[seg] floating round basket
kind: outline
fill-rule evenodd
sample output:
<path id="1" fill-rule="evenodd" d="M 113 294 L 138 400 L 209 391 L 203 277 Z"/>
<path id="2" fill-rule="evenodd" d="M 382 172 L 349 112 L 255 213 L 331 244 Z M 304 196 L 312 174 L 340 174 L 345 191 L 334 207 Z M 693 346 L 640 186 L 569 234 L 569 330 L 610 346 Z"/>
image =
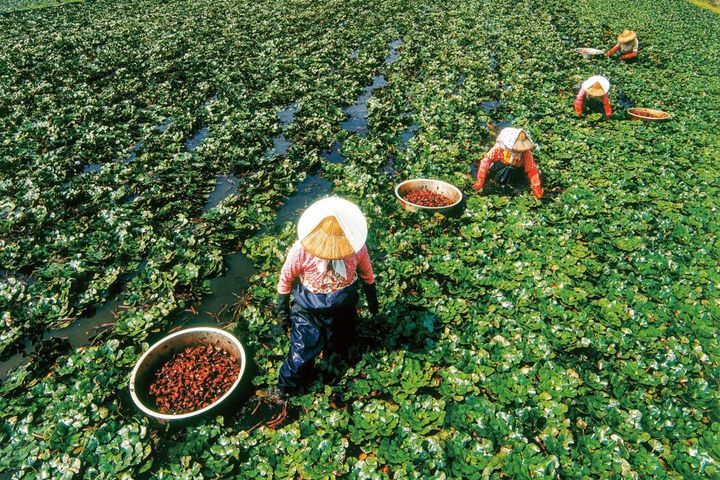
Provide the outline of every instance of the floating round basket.
<path id="1" fill-rule="evenodd" d="M 592 59 L 602 55 L 606 52 L 600 49 L 583 47 L 581 48 L 576 48 L 575 51 L 579 53 L 586 59 Z"/>
<path id="2" fill-rule="evenodd" d="M 632 120 L 657 121 L 663 121 L 672 118 L 672 114 L 664 111 L 654 109 L 644 108 L 631 108 L 627 111 Z"/>
<path id="3" fill-rule="evenodd" d="M 403 208 L 409 211 L 425 210 L 426 211 L 445 214 L 456 208 L 460 203 L 463 197 L 462 192 L 456 187 L 444 181 L 432 179 L 413 179 L 402 182 L 395 187 L 395 194 Z M 419 200 L 414 197 L 427 197 L 431 204 L 439 203 L 441 205 L 435 206 L 419 203 Z"/>
<path id="4" fill-rule="evenodd" d="M 153 345 L 140 357 L 131 374 L 129 385 L 131 397 L 136 406 L 145 414 L 162 422 L 196 419 L 210 413 L 219 413 L 227 407 L 233 407 L 244 389 L 247 360 L 245 350 L 239 340 L 231 334 L 221 329 L 206 327 L 198 327 L 180 331 L 165 337 Z M 209 345 L 225 351 L 230 357 L 232 362 L 236 362 L 239 366 L 239 373 L 229 389 L 225 393 L 210 404 L 191 412 L 179 414 L 160 413 L 150 393 L 150 387 L 155 380 L 155 375 L 164 364 L 186 348 L 200 345 Z"/>

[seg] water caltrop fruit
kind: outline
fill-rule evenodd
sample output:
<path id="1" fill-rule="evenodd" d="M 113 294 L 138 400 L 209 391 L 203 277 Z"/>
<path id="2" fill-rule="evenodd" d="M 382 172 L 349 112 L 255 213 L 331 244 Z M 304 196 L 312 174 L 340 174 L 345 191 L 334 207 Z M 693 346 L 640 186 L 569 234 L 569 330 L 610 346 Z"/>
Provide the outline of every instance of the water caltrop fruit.
<path id="1" fill-rule="evenodd" d="M 156 405 L 161 414 L 181 414 L 196 411 L 212 404 L 229 390 L 239 375 L 241 365 L 237 358 L 218 346 L 204 344 L 191 346 L 176 354 L 162 365 L 155 374 L 155 380 L 150 387 L 150 394 L 155 397 Z"/>
<path id="2" fill-rule="evenodd" d="M 427 207 L 441 207 L 450 205 L 454 202 L 449 198 L 441 194 L 433 192 L 422 187 L 421 189 L 413 190 L 403 197 L 405 200 L 414 204 Z"/>

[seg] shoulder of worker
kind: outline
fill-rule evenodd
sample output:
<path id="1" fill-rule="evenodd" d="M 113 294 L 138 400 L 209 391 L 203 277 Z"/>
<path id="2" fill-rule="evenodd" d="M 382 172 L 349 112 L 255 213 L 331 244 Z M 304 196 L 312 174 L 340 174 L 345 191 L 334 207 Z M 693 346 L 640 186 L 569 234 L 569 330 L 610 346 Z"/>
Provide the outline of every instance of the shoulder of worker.
<path id="1" fill-rule="evenodd" d="M 287 256 L 290 258 L 298 258 L 303 256 L 307 254 L 307 253 L 299 240 L 296 240 L 289 248 Z"/>

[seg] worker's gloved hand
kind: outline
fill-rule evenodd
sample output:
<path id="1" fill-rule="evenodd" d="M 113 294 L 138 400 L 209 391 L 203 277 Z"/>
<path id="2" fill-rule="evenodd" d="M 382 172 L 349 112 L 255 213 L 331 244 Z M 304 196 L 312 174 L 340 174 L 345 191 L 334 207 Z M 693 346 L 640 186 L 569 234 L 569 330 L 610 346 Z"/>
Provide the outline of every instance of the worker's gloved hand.
<path id="1" fill-rule="evenodd" d="M 290 299 L 290 294 L 278 294 L 276 306 L 276 312 L 280 325 L 284 327 L 285 329 L 289 329 L 291 325 L 290 311 L 290 307 L 289 303 Z"/>
<path id="2" fill-rule="evenodd" d="M 377 297 L 376 283 L 370 284 L 363 284 L 363 286 L 366 296 L 369 309 L 372 315 L 377 315 L 379 311 L 379 303 Z"/>
<path id="3" fill-rule="evenodd" d="M 606 58 L 609 58 L 617 52 L 620 47 L 620 44 L 618 43 L 613 47 L 605 54 Z"/>
<path id="4" fill-rule="evenodd" d="M 477 182 L 471 187 L 476 191 L 481 190 L 483 188 L 483 184 L 479 183 L 481 182 Z"/>
<path id="5" fill-rule="evenodd" d="M 529 173 L 531 188 L 532 193 L 536 198 L 541 199 L 543 195 L 543 191 L 539 171 L 535 170 Z"/>
<path id="6" fill-rule="evenodd" d="M 532 192 L 533 194 L 536 198 L 541 199 L 543 196 L 543 192 L 544 194 L 542 187 L 539 185 L 535 185 L 533 186 L 532 187 Z"/>
<path id="7" fill-rule="evenodd" d="M 612 115 L 612 109 L 610 104 L 609 99 L 607 94 L 606 94 L 602 96 L 602 99 L 603 107 L 606 117 L 606 118 L 610 118 Z"/>
<path id="8" fill-rule="evenodd" d="M 575 99 L 574 104 L 574 108 L 577 115 L 582 116 L 583 112 L 583 106 L 586 93 L 585 89 L 581 89 Z"/>

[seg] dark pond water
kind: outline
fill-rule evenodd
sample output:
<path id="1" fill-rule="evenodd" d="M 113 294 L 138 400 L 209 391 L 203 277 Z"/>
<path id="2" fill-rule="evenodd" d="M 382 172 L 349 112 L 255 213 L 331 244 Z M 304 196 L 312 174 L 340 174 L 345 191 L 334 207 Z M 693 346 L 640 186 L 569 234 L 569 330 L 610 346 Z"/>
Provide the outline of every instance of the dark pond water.
<path id="1" fill-rule="evenodd" d="M 392 41 L 388 44 L 390 49 L 390 53 L 386 57 L 383 64 L 391 64 L 397 61 L 399 57 L 398 49 L 402 44 L 401 40 L 397 39 L 397 40 Z"/>
<path id="2" fill-rule="evenodd" d="M 227 268 L 224 274 L 210 280 L 210 293 L 204 296 L 201 301 L 177 316 L 172 329 L 196 326 L 215 326 L 232 321 L 232 309 L 250 285 L 250 279 L 256 272 L 252 262 L 239 251 L 225 256 L 224 261 Z M 66 328 L 44 332 L 42 341 L 58 338 L 68 342 L 70 346 L 77 347 L 90 344 L 96 335 L 114 324 L 116 313 L 123 301 L 116 297 L 99 307 L 94 314 L 77 320 Z M 299 183 L 295 194 L 288 198 L 278 210 L 274 224 L 282 225 L 288 222 L 296 222 L 301 212 L 316 200 L 332 193 L 332 184 L 317 173 Z M 348 108 L 351 116 L 364 119 L 366 129 L 352 130 L 350 124 L 346 130 L 358 133 L 367 131 L 367 103 L 373 90 L 384 87 L 387 83 L 382 75 L 374 75 L 373 84 L 366 88 L 356 104 Z M 216 184 L 203 209 L 208 210 L 237 191 L 239 179 L 231 175 L 217 176 Z M 10 370 L 28 361 L 30 355 L 38 350 L 42 344 L 39 338 L 38 342 L 25 341 L 23 351 L 5 361 L 0 362 L 0 378 L 5 378 Z M 188 152 L 197 147 L 208 135 L 209 127 L 203 127 L 183 143 Z M 294 120 L 294 116 L 300 109 L 294 104 L 279 112 L 278 117 L 283 127 L 289 126 Z M 341 164 L 344 159 L 340 153 L 341 143 L 336 141 L 325 160 Z M 286 152 L 292 143 L 282 135 L 273 139 L 276 152 Z M 391 51 L 385 60 L 385 65 L 397 61 L 397 50 L 401 41 L 390 42 Z M 402 136 L 406 145 L 418 127 L 412 125 Z M 163 123 L 155 127 L 157 131 L 164 132 L 174 120 L 169 116 Z M 128 162 L 135 158 L 134 154 L 142 148 L 143 143 L 139 142 L 132 150 Z M 96 164 L 85 166 L 85 171 L 98 171 L 103 165 Z M 210 97 L 206 103 L 216 98 Z"/>
<path id="3" fill-rule="evenodd" d="M 487 112 L 491 112 L 497 109 L 502 106 L 505 102 L 501 100 L 490 100 L 486 101 L 482 101 L 481 104 L 482 108 Z"/>
<path id="4" fill-rule="evenodd" d="M 209 196 L 203 210 L 207 211 L 216 206 L 223 200 L 229 196 L 237 193 L 239 179 L 233 175 L 221 175 L 216 178 L 216 184 L 214 189 Z"/>
<path id="5" fill-rule="evenodd" d="M 325 152 L 321 153 L 321 157 L 325 160 L 331 163 L 338 164 L 345 163 L 346 159 L 340 152 L 340 148 L 341 146 L 340 142 L 335 141 L 331 149 L 329 152 Z"/>
<path id="6" fill-rule="evenodd" d="M 274 156 L 285 156 L 292 145 L 292 141 L 288 140 L 282 132 L 281 134 L 273 138 L 273 148 L 266 153 L 266 158 L 271 158 Z M 291 125 L 294 121 L 294 116 L 299 110 L 299 106 L 296 104 L 292 104 L 278 112 L 278 119 L 282 128 L 284 129 Z"/>
<path id="7" fill-rule="evenodd" d="M 409 142 L 415 135 L 419 128 L 418 124 L 413 123 L 399 135 L 399 146 L 400 150 L 405 151 L 408 149 Z M 385 175 L 393 176 L 398 175 L 395 165 L 396 159 L 393 157 L 389 157 L 383 166 L 382 171 Z"/>
<path id="8" fill-rule="evenodd" d="M 163 132 L 167 130 L 172 123 L 173 121 L 173 117 L 171 116 L 166 118 L 163 122 L 155 127 L 156 130 L 162 133 Z"/>
<path id="9" fill-rule="evenodd" d="M 186 151 L 191 151 L 199 146 L 202 142 L 207 136 L 209 132 L 209 127 L 201 127 L 193 136 L 189 138 L 184 141 L 184 146 Z"/>
<path id="10" fill-rule="evenodd" d="M 93 315 L 76 320 L 72 324 L 65 328 L 45 331 L 41 336 L 33 341 L 28 339 L 24 340 L 22 350 L 4 361 L 0 362 L 0 378 L 6 378 L 9 371 L 28 362 L 30 356 L 41 348 L 43 342 L 54 339 L 60 339 L 68 342 L 71 347 L 78 347 L 90 344 L 92 338 L 105 329 L 111 327 L 115 320 L 115 313 L 122 302 L 116 298 L 105 303 L 98 308 Z"/>
<path id="11" fill-rule="evenodd" d="M 83 173 L 88 173 L 97 172 L 101 170 L 102 168 L 102 164 L 96 163 L 94 164 L 89 164 L 84 166 L 83 169 Z"/>
<path id="12" fill-rule="evenodd" d="M 358 98 L 356 103 L 345 109 L 345 113 L 349 115 L 348 119 L 340 123 L 341 128 L 349 132 L 357 134 L 363 138 L 368 132 L 368 103 L 374 91 L 387 86 L 388 83 L 383 74 L 375 74 L 372 78 L 372 84 L 366 87 Z M 383 64 L 388 65 L 396 62 L 399 57 L 398 49 L 402 44 L 401 40 L 396 40 L 389 43 L 390 52 L 385 58 Z M 334 163 L 342 163 L 337 156 L 333 157 L 332 153 L 322 156 Z"/>
<path id="13" fill-rule="evenodd" d="M 295 194 L 288 198 L 278 210 L 274 224 L 281 225 L 287 222 L 293 222 L 297 220 L 302 210 L 306 208 L 317 200 L 332 193 L 332 183 L 318 175 L 310 175 L 303 181 L 299 183 Z"/>
<path id="14" fill-rule="evenodd" d="M 137 155 L 144 145 L 144 141 L 140 141 L 140 142 L 135 143 L 130 150 L 128 157 L 122 161 L 127 164 L 135 160 Z"/>
<path id="15" fill-rule="evenodd" d="M 634 102 L 622 91 L 618 91 L 617 101 L 618 105 L 623 108 L 631 108 L 635 106 Z"/>
<path id="16" fill-rule="evenodd" d="M 278 118 L 280 122 L 283 127 L 287 127 L 294 122 L 294 116 L 300 109 L 297 104 L 291 104 L 291 105 L 282 110 L 278 114 Z"/>
<path id="17" fill-rule="evenodd" d="M 348 119 L 340 123 L 341 128 L 349 132 L 357 134 L 362 137 L 368 133 L 368 103 L 374 91 L 389 85 L 382 74 L 377 74 L 373 76 L 373 83 L 365 88 L 363 92 L 358 98 L 355 104 L 352 105 L 344 110 L 349 116 Z"/>
<path id="18" fill-rule="evenodd" d="M 385 175 L 392 176 L 399 174 L 395 168 L 395 158 L 393 157 L 389 157 L 383 166 L 382 171 Z"/>
<path id="19" fill-rule="evenodd" d="M 198 313 L 193 313 L 188 309 L 178 316 L 171 329 L 180 327 L 187 328 L 201 326 L 215 326 L 232 321 L 233 313 L 233 307 L 247 290 L 250 284 L 250 279 L 256 272 L 254 265 L 242 252 L 235 252 L 224 256 L 224 263 L 227 268 L 224 274 L 210 280 L 210 293 L 204 296 L 200 302 L 191 306 Z"/>
<path id="20" fill-rule="evenodd" d="M 414 137 L 416 133 L 419 128 L 419 124 L 412 124 L 405 130 L 400 134 L 400 148 L 404 150 L 408 148 L 409 141 Z"/>
<path id="21" fill-rule="evenodd" d="M 273 148 L 272 155 L 283 156 L 287 154 L 288 150 L 293 143 L 285 138 L 284 134 L 281 134 L 277 137 L 273 138 Z"/>

